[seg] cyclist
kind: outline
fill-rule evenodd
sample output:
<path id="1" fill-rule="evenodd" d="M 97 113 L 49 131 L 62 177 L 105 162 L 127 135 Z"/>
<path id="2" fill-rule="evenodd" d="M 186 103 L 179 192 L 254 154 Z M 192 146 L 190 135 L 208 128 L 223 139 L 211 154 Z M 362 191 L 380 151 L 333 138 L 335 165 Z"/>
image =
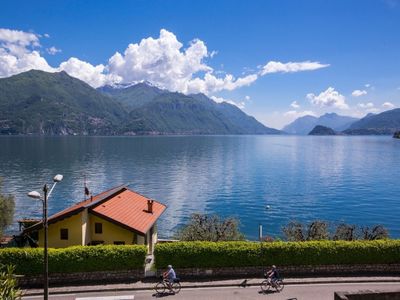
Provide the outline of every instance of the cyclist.
<path id="1" fill-rule="evenodd" d="M 174 270 L 171 265 L 169 265 L 167 266 L 168 270 L 163 273 L 163 279 L 165 280 L 168 287 L 171 293 L 172 292 L 173 292 L 172 288 L 172 284 L 176 278 L 176 274 Z"/>
<path id="2" fill-rule="evenodd" d="M 279 278 L 279 274 L 277 269 L 275 265 L 272 265 L 272 268 L 268 271 L 266 275 L 267 275 L 268 279 L 270 279 L 272 284 L 273 284 L 274 287 L 276 284 L 276 282 Z"/>

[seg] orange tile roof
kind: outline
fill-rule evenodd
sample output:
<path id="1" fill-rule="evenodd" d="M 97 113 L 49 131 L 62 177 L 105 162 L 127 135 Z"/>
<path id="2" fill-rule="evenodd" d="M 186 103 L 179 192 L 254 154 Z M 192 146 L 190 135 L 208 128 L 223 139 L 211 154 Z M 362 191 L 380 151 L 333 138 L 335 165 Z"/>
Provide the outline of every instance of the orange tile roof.
<path id="1" fill-rule="evenodd" d="M 50 224 L 54 223 L 78 213 L 86 208 L 91 212 L 101 217 L 131 230 L 144 234 L 150 229 L 167 207 L 166 206 L 156 201 L 153 202 L 153 213 L 147 212 L 147 202 L 149 199 L 127 188 L 126 184 L 108 190 L 76 204 L 61 211 L 49 217 L 48 222 Z M 24 232 L 28 232 L 42 228 L 44 223 L 40 222 L 30 227 L 25 229 Z"/>
<path id="2" fill-rule="evenodd" d="M 153 202 L 153 212 L 151 213 L 147 212 L 148 207 L 147 203 L 149 199 L 129 189 L 126 189 L 101 204 L 94 207 L 89 211 L 93 212 L 99 216 L 115 222 L 140 233 L 145 234 L 150 229 L 166 208 L 166 206 L 156 201 Z"/>

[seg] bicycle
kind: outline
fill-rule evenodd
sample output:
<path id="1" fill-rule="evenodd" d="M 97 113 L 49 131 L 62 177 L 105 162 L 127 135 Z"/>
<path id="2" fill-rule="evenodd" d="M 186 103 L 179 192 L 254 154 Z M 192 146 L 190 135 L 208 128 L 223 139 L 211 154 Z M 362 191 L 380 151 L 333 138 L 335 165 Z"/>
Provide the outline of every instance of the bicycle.
<path id="1" fill-rule="evenodd" d="M 168 286 L 168 281 L 169 280 L 165 279 L 161 276 L 161 278 L 162 280 L 155 285 L 154 290 L 159 294 L 164 294 L 166 289 L 170 291 L 170 290 Z M 181 288 L 180 280 L 179 278 L 175 278 L 172 283 L 171 286 L 172 291 L 174 294 L 178 294 L 180 292 Z"/>
<path id="2" fill-rule="evenodd" d="M 281 292 L 284 288 L 284 284 L 282 279 L 277 279 L 274 281 L 273 281 L 265 274 L 264 273 L 264 278 L 266 278 L 265 280 L 261 282 L 260 286 L 262 291 L 265 292 L 266 292 L 272 287 L 273 289 L 274 287 L 277 292 Z"/>

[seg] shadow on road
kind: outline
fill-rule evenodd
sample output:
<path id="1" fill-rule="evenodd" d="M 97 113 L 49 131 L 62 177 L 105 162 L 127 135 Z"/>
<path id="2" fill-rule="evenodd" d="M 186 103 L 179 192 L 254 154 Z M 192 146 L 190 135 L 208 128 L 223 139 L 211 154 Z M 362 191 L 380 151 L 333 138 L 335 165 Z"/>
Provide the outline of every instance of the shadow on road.
<path id="1" fill-rule="evenodd" d="M 171 292 L 173 293 L 169 292 L 164 292 L 162 293 L 154 293 L 152 296 L 152 297 L 159 298 L 171 296 L 175 295 L 175 293 Z"/>

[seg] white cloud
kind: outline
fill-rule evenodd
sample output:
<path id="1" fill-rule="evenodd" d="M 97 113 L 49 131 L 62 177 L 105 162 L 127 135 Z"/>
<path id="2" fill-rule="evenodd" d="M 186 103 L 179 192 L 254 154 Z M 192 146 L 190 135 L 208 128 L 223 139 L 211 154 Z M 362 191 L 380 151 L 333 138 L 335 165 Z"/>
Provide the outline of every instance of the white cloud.
<path id="1" fill-rule="evenodd" d="M 367 91 L 363 90 L 355 90 L 352 92 L 352 96 L 355 97 L 359 97 L 367 94 Z"/>
<path id="2" fill-rule="evenodd" d="M 250 75 L 236 79 L 232 74 L 226 74 L 225 77 L 218 77 L 214 74 L 214 70 L 204 62 L 205 58 L 214 56 L 215 52 L 209 53 L 204 42 L 198 39 L 193 40 L 187 49 L 183 49 L 183 44 L 177 40 L 176 36 L 172 33 L 162 28 L 159 38 L 155 39 L 151 37 L 141 40 L 140 43 L 130 44 L 123 54 L 117 52 L 110 58 L 108 68 L 110 73 L 120 76 L 123 83 L 146 80 L 170 90 L 186 93 L 196 93 L 200 92 L 208 94 L 224 90 L 230 91 L 243 86 L 249 85 L 257 79 L 257 74 Z M 198 73 L 206 73 L 200 77 Z"/>
<path id="3" fill-rule="evenodd" d="M 67 72 L 69 75 L 77 78 L 85 82 L 94 87 L 98 87 L 106 84 L 112 82 L 120 82 L 121 80 L 119 77 L 112 74 L 104 74 L 105 66 L 101 64 L 94 66 L 89 63 L 80 60 L 76 58 L 72 57 L 65 62 L 62 62 L 57 70 Z"/>
<path id="4" fill-rule="evenodd" d="M 79 78 L 94 87 L 106 84 L 117 83 L 130 83 L 142 81 L 148 81 L 162 88 L 183 93 L 196 93 L 201 92 L 209 96 L 220 91 L 231 91 L 241 87 L 248 86 L 255 82 L 261 74 L 280 72 L 284 73 L 318 69 L 329 66 L 312 61 L 281 63 L 272 61 L 265 65 L 261 73 L 254 71 L 249 74 L 238 77 L 228 73 L 221 74 L 207 63 L 206 59 L 212 58 L 218 52 L 214 51 L 209 52 L 204 42 L 198 39 L 192 40 L 186 48 L 177 38 L 175 34 L 165 29 L 161 29 L 159 37 L 155 38 L 151 37 L 145 38 L 137 43 L 132 43 L 121 53 L 117 52 L 110 58 L 106 64 L 92 65 L 73 56 L 56 67 L 51 67 L 37 49 L 41 46 L 39 42 L 40 37 L 50 38 L 48 34 L 42 35 L 7 29 L 0 29 L 0 77 L 6 77 L 33 69 L 37 69 L 50 72 L 65 71 L 70 75 Z M 49 54 L 53 55 L 61 51 L 54 46 L 46 49 Z"/>
<path id="5" fill-rule="evenodd" d="M 316 105 L 322 107 L 334 107 L 339 109 L 344 110 L 349 108 L 345 101 L 345 97 L 342 95 L 332 87 L 329 87 L 328 89 L 320 93 L 318 96 L 312 93 L 307 94 L 306 98 L 307 97 L 313 105 Z"/>
<path id="6" fill-rule="evenodd" d="M 301 106 L 296 102 L 298 101 L 294 101 L 289 105 L 293 108 L 297 109 Z"/>
<path id="7" fill-rule="evenodd" d="M 396 107 L 393 103 L 389 102 L 384 102 L 382 105 L 382 107 L 389 109 L 392 109 Z"/>
<path id="8" fill-rule="evenodd" d="M 236 106 L 241 109 L 245 108 L 245 103 L 244 101 L 238 102 L 228 99 L 227 99 L 220 97 L 214 96 L 209 97 L 216 102 L 219 103 L 225 102 Z"/>
<path id="9" fill-rule="evenodd" d="M 51 72 L 54 70 L 40 54 L 36 49 L 40 47 L 39 36 L 33 33 L 28 33 L 21 31 L 5 29 L 0 29 L 0 77 L 6 77 L 20 73 L 32 69 L 38 69 Z"/>
<path id="10" fill-rule="evenodd" d="M 246 101 L 250 101 L 251 97 L 250 99 L 250 96 L 246 95 L 245 98 Z"/>
<path id="11" fill-rule="evenodd" d="M 372 85 L 368 83 L 364 85 L 366 86 L 364 87 L 368 88 Z"/>
<path id="12" fill-rule="evenodd" d="M 360 103 L 356 106 L 364 110 L 365 112 L 370 113 L 376 113 L 380 112 L 380 109 L 376 108 L 374 104 L 371 102 L 367 102 L 369 103 Z"/>
<path id="13" fill-rule="evenodd" d="M 39 36 L 33 33 L 29 33 L 21 31 L 0 28 L 0 42 L 1 46 L 7 48 L 12 52 L 15 47 L 21 47 L 21 50 L 25 50 L 26 47 L 31 46 L 37 47 L 40 46 L 39 40 Z"/>
<path id="14" fill-rule="evenodd" d="M 53 46 L 49 48 L 46 48 L 47 53 L 51 54 L 49 55 L 54 55 L 60 52 L 62 52 L 62 50 L 61 49 L 57 49 L 57 48 Z"/>
<path id="15" fill-rule="evenodd" d="M 371 102 L 367 102 L 369 103 L 360 103 L 359 102 L 358 107 L 366 109 L 369 109 L 374 107 L 374 104 Z"/>
<path id="16" fill-rule="evenodd" d="M 260 73 L 262 75 L 273 73 L 290 73 L 304 71 L 309 71 L 327 67 L 330 65 L 328 64 L 322 64 L 318 62 L 305 61 L 303 62 L 291 62 L 285 63 L 273 61 L 270 61 L 265 65 Z"/>
<path id="17" fill-rule="evenodd" d="M 47 33 L 46 32 L 43 36 L 46 38 L 50 38 L 50 35 Z"/>

